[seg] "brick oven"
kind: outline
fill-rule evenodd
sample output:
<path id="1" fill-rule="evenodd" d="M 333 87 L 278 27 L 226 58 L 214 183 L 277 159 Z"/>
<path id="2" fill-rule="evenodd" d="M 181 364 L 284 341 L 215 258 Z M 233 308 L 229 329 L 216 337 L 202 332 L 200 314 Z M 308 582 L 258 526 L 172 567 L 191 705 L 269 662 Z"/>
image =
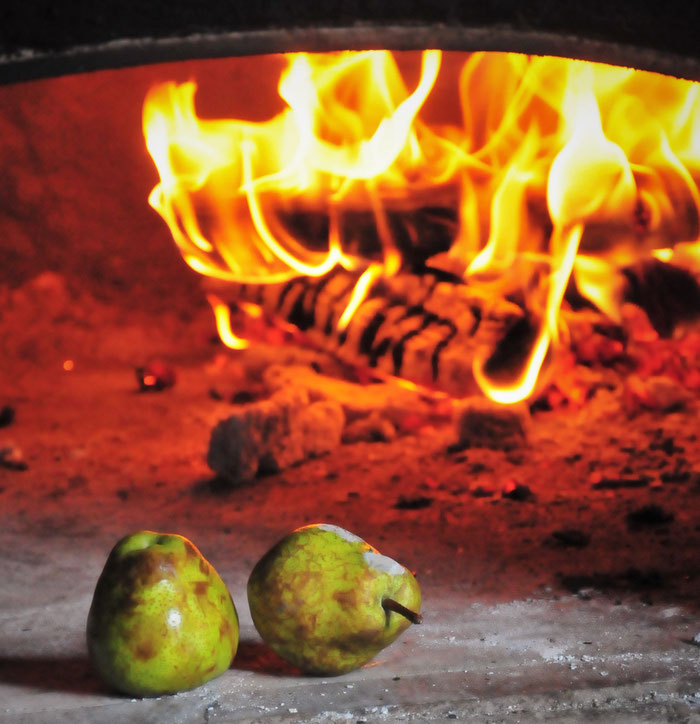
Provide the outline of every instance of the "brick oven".
<path id="1" fill-rule="evenodd" d="M 422 721 L 483 719 L 685 721 L 698 713 L 700 445 L 700 190 L 700 62 L 693 32 L 700 14 L 692 5 L 651 18 L 633 3 L 487 3 L 478 8 L 452 2 L 195 5 L 175 3 L 105 4 L 91 13 L 49 2 L 14 4 L 3 10 L 0 48 L 0 154 L 4 176 L 0 223 L 0 710 L 7 721 Z M 98 575 L 115 540 L 139 528 L 182 534 L 196 542 L 230 588 L 241 619 L 241 646 L 229 672 L 191 692 L 141 701 L 118 696 L 99 681 L 86 657 L 85 620 Z M 337 677 L 304 677 L 265 648 L 253 626 L 246 602 L 246 579 L 259 557 L 283 534 L 312 521 L 340 524 L 415 570 L 423 591 L 423 621 L 362 669 Z M 307 107 L 287 89 L 291 78 L 320 78 Z M 356 71 L 334 71 L 340 51 L 394 51 L 342 58 Z M 314 145 L 324 153 L 311 170 L 294 164 Z"/>

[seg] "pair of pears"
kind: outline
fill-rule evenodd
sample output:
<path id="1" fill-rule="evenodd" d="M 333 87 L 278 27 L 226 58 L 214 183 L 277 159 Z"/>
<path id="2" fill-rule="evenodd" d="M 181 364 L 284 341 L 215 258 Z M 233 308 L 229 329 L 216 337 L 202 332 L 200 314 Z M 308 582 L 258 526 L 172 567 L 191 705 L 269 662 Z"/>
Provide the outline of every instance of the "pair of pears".
<path id="1" fill-rule="evenodd" d="M 133 696 L 155 696 L 196 688 L 230 668 L 238 646 L 238 617 L 232 597 L 218 573 L 191 542 L 182 536 L 142 531 L 121 539 L 111 552 L 96 587 L 87 622 L 88 651 L 102 678 L 115 689 Z M 381 554 L 356 535 L 334 525 L 320 524 L 301 527 L 278 542 L 256 565 L 248 582 L 248 599 L 253 621 L 262 638 L 278 655 L 308 673 L 332 675 L 344 673 L 362 665 L 395 640 L 411 623 L 420 623 L 420 589 L 414 576 L 404 566 Z"/>

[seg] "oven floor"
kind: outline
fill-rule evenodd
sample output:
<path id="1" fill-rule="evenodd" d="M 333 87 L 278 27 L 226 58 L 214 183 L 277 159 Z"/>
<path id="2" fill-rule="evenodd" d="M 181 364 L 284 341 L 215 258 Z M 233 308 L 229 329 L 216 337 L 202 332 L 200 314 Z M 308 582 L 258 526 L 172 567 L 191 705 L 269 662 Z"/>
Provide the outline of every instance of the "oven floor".
<path id="1" fill-rule="evenodd" d="M 343 722 L 463 720 L 684 721 L 700 715 L 700 649 L 693 639 L 699 632 L 700 443 L 697 436 L 697 401 L 687 410 L 659 417 L 647 413 L 631 419 L 595 400 L 583 410 L 536 414 L 527 447 L 511 453 L 478 449 L 448 453 L 449 428 L 430 429 L 387 443 L 360 443 L 234 489 L 214 482 L 204 460 L 211 425 L 226 414 L 228 403 L 211 399 L 211 359 L 177 358 L 178 383 L 162 393 L 138 394 L 133 372 L 138 344 L 156 343 L 130 330 L 106 343 L 107 331 L 95 335 L 94 356 L 75 354 L 75 370 L 63 372 L 56 349 L 31 352 L 54 362 L 39 366 L 18 355 L 0 379 L 0 403 L 14 406 L 17 420 L 0 430 L 0 447 L 12 442 L 22 449 L 28 470 L 0 469 L 0 720 L 9 722 L 234 721 L 296 721 Z M 84 628 L 94 586 L 109 551 L 118 538 L 141 527 L 190 536 L 229 585 L 241 618 L 241 646 L 230 671 L 197 690 L 152 700 L 132 700 L 112 693 L 94 676 L 86 657 Z M 245 594 L 246 577 L 258 558 L 284 533 L 307 522 L 341 524 L 416 571 L 424 593 L 424 623 L 409 630 L 369 666 L 338 678 L 301 677 L 267 652 L 252 626 Z M 523 501 L 500 495 L 510 481 L 528 487 L 532 495 Z M 183 326 L 182 344 L 207 337 Z M 632 481 L 629 486 L 592 487 L 602 479 Z M 663 480 L 662 472 L 687 471 Z"/>

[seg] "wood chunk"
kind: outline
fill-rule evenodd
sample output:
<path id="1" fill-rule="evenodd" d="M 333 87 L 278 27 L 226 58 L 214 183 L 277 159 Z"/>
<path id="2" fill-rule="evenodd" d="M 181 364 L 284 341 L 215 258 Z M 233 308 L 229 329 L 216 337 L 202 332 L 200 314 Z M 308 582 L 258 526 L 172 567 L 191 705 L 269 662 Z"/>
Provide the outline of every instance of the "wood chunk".
<path id="1" fill-rule="evenodd" d="M 341 406 L 332 400 L 311 401 L 307 391 L 301 388 L 290 387 L 279 391 L 269 399 L 241 406 L 227 418 L 219 422 L 213 429 L 210 440 L 207 461 L 211 469 L 233 486 L 252 479 L 260 473 L 277 472 L 302 461 L 331 451 L 339 445 L 345 421 L 345 416 Z"/>
<path id="2" fill-rule="evenodd" d="M 462 448 L 477 447 L 508 451 L 522 446 L 526 443 L 529 421 L 529 412 L 524 404 L 504 406 L 487 399 L 478 397 L 472 397 L 459 402 L 455 409 L 454 420 L 458 443 Z"/>

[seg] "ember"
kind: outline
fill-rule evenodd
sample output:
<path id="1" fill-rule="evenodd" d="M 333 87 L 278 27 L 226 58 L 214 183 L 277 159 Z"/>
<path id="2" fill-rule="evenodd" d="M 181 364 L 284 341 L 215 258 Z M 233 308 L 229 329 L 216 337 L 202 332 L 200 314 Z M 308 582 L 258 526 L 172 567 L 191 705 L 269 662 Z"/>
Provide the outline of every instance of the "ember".
<path id="1" fill-rule="evenodd" d="M 174 386 L 176 381 L 176 374 L 174 369 L 169 365 L 159 360 L 155 360 L 142 367 L 137 367 L 135 371 L 136 376 L 139 386 L 139 391 L 144 392 L 161 391 Z"/>
<path id="2" fill-rule="evenodd" d="M 12 470 L 21 471 L 27 470 L 28 465 L 24 458 L 23 452 L 19 447 L 12 443 L 8 443 L 3 446 L 0 446 L 0 468 L 4 468 Z"/>

